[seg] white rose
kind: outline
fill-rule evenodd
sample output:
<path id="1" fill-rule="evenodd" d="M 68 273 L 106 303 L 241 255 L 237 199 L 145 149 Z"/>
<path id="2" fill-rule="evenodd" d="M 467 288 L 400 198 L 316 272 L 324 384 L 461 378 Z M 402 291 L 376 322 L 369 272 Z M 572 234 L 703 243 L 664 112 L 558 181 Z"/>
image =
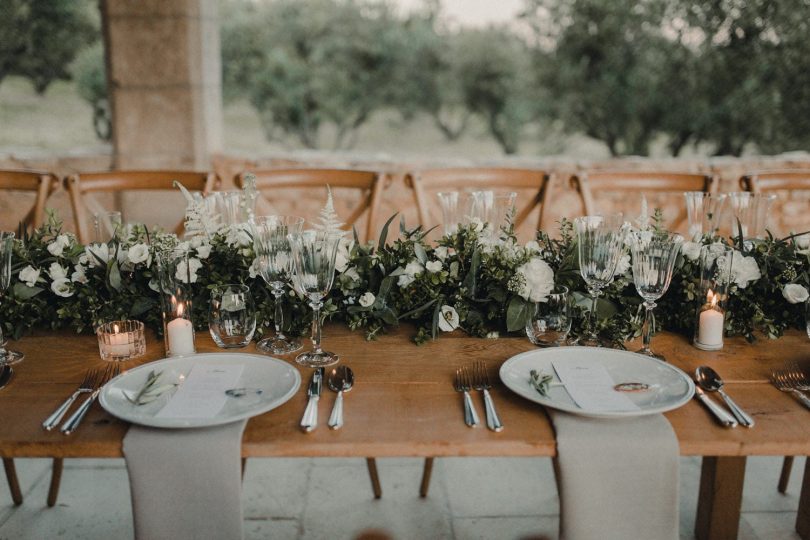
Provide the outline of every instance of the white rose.
<path id="1" fill-rule="evenodd" d="M 70 242 L 69 236 L 64 234 L 59 234 L 47 247 L 48 252 L 52 255 L 58 257 L 62 256 L 64 249 L 69 246 Z"/>
<path id="2" fill-rule="evenodd" d="M 352 267 L 343 273 L 343 275 L 348 277 L 349 278 L 354 282 L 356 282 L 360 281 L 360 277 L 358 272 L 356 268 Z"/>
<path id="3" fill-rule="evenodd" d="M 184 260 L 177 264 L 175 277 L 184 283 L 196 283 L 197 279 L 197 271 L 201 268 L 202 264 L 200 260 L 196 258 L 189 258 L 187 264 L 185 260 Z"/>
<path id="4" fill-rule="evenodd" d="M 335 265 L 335 269 L 339 272 L 344 272 L 348 266 L 350 258 L 350 253 L 354 243 L 353 241 L 342 237 L 339 242 L 336 254 Z"/>
<path id="5" fill-rule="evenodd" d="M 85 284 L 89 281 L 86 276 L 84 267 L 80 265 L 74 266 L 74 271 L 71 275 L 71 281 Z"/>
<path id="6" fill-rule="evenodd" d="M 736 250 L 733 253 L 731 273 L 732 273 L 732 281 L 736 283 L 739 288 L 746 288 L 747 285 L 757 280 L 761 277 L 761 273 L 754 258 L 745 256 L 740 252 Z"/>
<path id="7" fill-rule="evenodd" d="M 805 302 L 810 298 L 810 294 L 806 288 L 799 284 L 792 283 L 784 286 L 782 293 L 784 298 L 791 304 L 797 304 Z"/>
<path id="8" fill-rule="evenodd" d="M 438 272 L 442 270 L 442 262 L 440 261 L 429 261 L 425 266 L 426 270 L 429 272 L 434 273 Z"/>
<path id="9" fill-rule="evenodd" d="M 535 257 L 517 269 L 517 273 L 523 276 L 523 284 L 518 294 L 526 300 L 533 302 L 545 302 L 554 287 L 554 273 L 550 266 L 542 259 L 538 257 Z"/>
<path id="10" fill-rule="evenodd" d="M 401 274 L 398 278 L 398 282 L 397 282 L 399 287 L 406 287 L 415 281 L 415 280 L 414 276 L 407 274 Z"/>
<path id="11" fill-rule="evenodd" d="M 447 257 L 449 253 L 449 249 L 445 246 L 439 246 L 434 249 L 434 256 L 438 259 L 442 261 L 444 261 Z"/>
<path id="12" fill-rule="evenodd" d="M 359 304 L 364 307 L 369 307 L 374 303 L 375 299 L 375 295 L 371 292 L 367 292 L 360 296 L 359 300 Z"/>
<path id="13" fill-rule="evenodd" d="M 439 329 L 446 332 L 451 332 L 459 327 L 459 316 L 456 310 L 452 306 L 444 305 L 441 308 L 441 312 L 438 323 Z"/>
<path id="14" fill-rule="evenodd" d="M 210 244 L 204 244 L 196 247 L 196 252 L 199 259 L 207 259 L 210 255 L 212 247 Z"/>
<path id="15" fill-rule="evenodd" d="M 20 281 L 24 283 L 29 287 L 34 287 L 40 276 L 40 270 L 34 268 L 30 265 L 28 265 L 19 272 L 19 277 Z"/>
<path id="16" fill-rule="evenodd" d="M 406 266 L 403 274 L 399 276 L 398 283 L 399 286 L 402 287 L 409 285 L 414 281 L 415 276 L 420 274 L 424 271 L 424 267 L 422 265 L 417 259 L 412 259 Z"/>
<path id="17" fill-rule="evenodd" d="M 53 281 L 51 286 L 51 290 L 57 295 L 61 297 L 71 297 L 74 293 L 69 279 L 65 278 L 61 278 Z"/>
<path id="18" fill-rule="evenodd" d="M 145 262 L 148 267 L 149 263 L 150 255 L 149 248 L 146 244 L 142 243 L 138 243 L 130 247 L 127 253 L 127 258 L 130 263 L 135 264 L 143 263 Z"/>
<path id="19" fill-rule="evenodd" d="M 542 251 L 540 246 L 538 242 L 534 240 L 531 240 L 525 244 L 525 249 L 530 252 L 536 253 L 540 253 Z"/>
<path id="20" fill-rule="evenodd" d="M 686 258 L 692 261 L 696 260 L 700 257 L 700 253 L 702 248 L 702 244 L 695 242 L 684 242 L 681 248 L 683 253 Z"/>
<path id="21" fill-rule="evenodd" d="M 94 267 L 99 265 L 99 260 L 105 264 L 109 261 L 110 253 L 109 246 L 106 244 L 91 244 L 86 247 L 85 250 L 87 261 L 90 267 Z"/>
<path id="22" fill-rule="evenodd" d="M 630 269 L 631 265 L 631 259 L 629 254 L 625 253 L 620 259 L 617 264 L 616 270 L 615 271 L 615 275 L 619 276 L 624 274 Z"/>
<path id="23" fill-rule="evenodd" d="M 56 262 L 55 262 L 50 265 L 48 270 L 48 274 L 51 280 L 55 281 L 63 279 L 67 277 L 67 269 Z"/>
<path id="24" fill-rule="evenodd" d="M 797 248 L 802 249 L 806 249 L 810 248 L 810 234 L 804 234 L 794 238 Z"/>

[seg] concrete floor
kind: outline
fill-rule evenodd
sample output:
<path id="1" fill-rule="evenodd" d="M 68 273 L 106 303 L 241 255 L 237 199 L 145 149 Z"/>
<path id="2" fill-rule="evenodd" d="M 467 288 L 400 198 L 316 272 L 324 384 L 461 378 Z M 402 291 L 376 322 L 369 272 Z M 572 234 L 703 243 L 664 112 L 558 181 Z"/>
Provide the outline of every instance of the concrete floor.
<path id="1" fill-rule="evenodd" d="M 248 462 L 244 486 L 245 538 L 250 539 L 353 539 L 365 531 L 383 531 L 394 539 L 556 539 L 558 506 L 550 460 L 537 458 L 449 458 L 436 460 L 429 498 L 420 500 L 418 492 L 422 461 L 418 459 L 378 459 L 384 495 L 378 502 L 373 499 L 363 459 L 253 459 Z M 50 460 L 16 460 L 26 502 L 14 508 L 4 484 L 0 486 L 0 539 L 113 539 L 133 537 L 128 479 L 123 460 L 66 460 L 58 506 L 49 509 L 45 504 L 50 474 Z M 739 539 L 798 540 L 794 527 L 804 460 L 796 460 L 788 494 L 782 496 L 775 490 L 782 458 L 751 458 L 748 462 Z M 698 458 L 683 458 L 681 470 L 681 538 L 692 538 L 700 465 Z"/>

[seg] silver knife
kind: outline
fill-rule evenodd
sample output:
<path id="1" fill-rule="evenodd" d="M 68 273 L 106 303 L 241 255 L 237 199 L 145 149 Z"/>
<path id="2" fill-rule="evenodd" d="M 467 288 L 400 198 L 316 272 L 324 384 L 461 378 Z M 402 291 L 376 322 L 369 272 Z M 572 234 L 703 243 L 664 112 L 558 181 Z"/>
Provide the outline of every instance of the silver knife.
<path id="1" fill-rule="evenodd" d="M 695 395 L 715 416 L 722 425 L 726 427 L 736 427 L 738 423 L 729 413 L 709 398 L 700 387 L 699 385 L 695 385 Z"/>
<path id="2" fill-rule="evenodd" d="M 324 368 L 321 367 L 316 369 L 312 376 L 307 392 L 309 399 L 303 416 L 300 425 L 304 431 L 309 432 L 313 431 L 317 427 L 318 413 L 318 403 L 322 389 L 324 372 Z"/>
<path id="3" fill-rule="evenodd" d="M 13 375 L 13 371 L 11 367 L 6 365 L 0 368 L 0 389 L 4 388 L 8 383 Z"/>

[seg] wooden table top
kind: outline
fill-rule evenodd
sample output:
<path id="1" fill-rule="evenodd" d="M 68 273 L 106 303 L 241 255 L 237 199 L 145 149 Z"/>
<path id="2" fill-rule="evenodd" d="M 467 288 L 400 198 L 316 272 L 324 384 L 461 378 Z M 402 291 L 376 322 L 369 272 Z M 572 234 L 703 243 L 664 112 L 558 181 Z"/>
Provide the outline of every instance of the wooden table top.
<path id="1" fill-rule="evenodd" d="M 357 384 L 345 399 L 345 426 L 334 432 L 325 425 L 336 394 L 325 389 L 319 404 L 319 427 L 312 433 L 303 433 L 298 426 L 306 403 L 306 386 L 312 370 L 300 368 L 304 384 L 287 404 L 249 421 L 243 440 L 244 457 L 307 456 L 387 457 L 392 456 L 554 456 L 556 447 L 553 429 L 541 406 L 517 396 L 500 383 L 497 374 L 500 365 L 511 356 L 533 348 L 526 338 L 475 339 L 456 333 L 419 347 L 410 342 L 412 328 L 402 328 L 368 343 L 362 333 L 333 325 L 325 327 L 323 344 L 354 370 Z M 793 331 L 778 341 L 762 340 L 752 345 L 741 339 L 728 339 L 722 352 L 708 352 L 695 349 L 685 337 L 667 333 L 654 337 L 653 349 L 664 354 L 670 362 L 691 374 L 699 364 L 711 365 L 726 379 L 728 393 L 757 420 L 754 429 L 719 427 L 704 406 L 693 400 L 681 408 L 666 414 L 678 435 L 682 455 L 810 455 L 810 412 L 793 398 L 768 384 L 769 368 L 783 362 L 810 359 L 810 341 L 804 333 Z M 129 425 L 112 417 L 95 404 L 77 432 L 69 436 L 43 430 L 40 423 L 76 388 L 88 368 L 104 364 L 99 357 L 96 337 L 59 332 L 26 337 L 12 346 L 26 354 L 26 360 L 14 367 L 15 375 L 10 385 L 0 391 L 0 457 L 121 457 L 122 440 Z M 454 369 L 473 360 L 486 360 L 494 386 L 492 395 L 505 428 L 500 434 L 485 429 L 483 400 L 479 393 L 472 395 L 483 424 L 474 430 L 464 425 L 461 396 L 452 390 Z M 151 334 L 147 336 L 147 356 L 121 365 L 128 368 L 163 357 L 163 342 Z M 197 334 L 197 352 L 220 351 L 206 332 Z M 237 352 L 256 352 L 253 344 Z"/>

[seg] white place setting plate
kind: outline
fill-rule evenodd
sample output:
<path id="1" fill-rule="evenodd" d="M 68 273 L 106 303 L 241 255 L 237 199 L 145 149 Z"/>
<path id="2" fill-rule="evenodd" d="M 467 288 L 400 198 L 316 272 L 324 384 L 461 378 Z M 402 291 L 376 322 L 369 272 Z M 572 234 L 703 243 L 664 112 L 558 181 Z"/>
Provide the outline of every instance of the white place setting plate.
<path id="1" fill-rule="evenodd" d="M 109 381 L 103 388 L 99 396 L 100 405 L 111 414 L 123 420 L 146 426 L 164 428 L 194 428 L 221 425 L 261 414 L 280 406 L 291 398 L 300 387 L 301 379 L 298 370 L 286 362 L 268 356 L 240 353 L 204 353 L 155 361 L 129 370 Z M 172 417 L 158 414 L 169 401 L 176 390 L 169 390 L 154 401 L 138 406 L 125 397 L 124 392 L 131 396 L 135 395 L 143 388 L 150 373 L 161 372 L 160 384 L 181 383 L 195 365 L 202 364 L 243 366 L 238 383 L 234 387 L 246 387 L 253 391 L 241 397 L 228 397 L 222 409 L 214 416 L 203 418 Z"/>
<path id="2" fill-rule="evenodd" d="M 681 370 L 663 361 L 633 352 L 603 348 L 574 346 L 532 350 L 516 355 L 505 362 L 500 369 L 500 378 L 509 389 L 521 396 L 544 406 L 584 416 L 603 418 L 618 418 L 640 416 L 661 413 L 675 409 L 687 403 L 693 396 L 695 387 L 691 378 Z M 569 361 L 601 363 L 615 385 L 626 383 L 642 383 L 649 386 L 647 390 L 635 392 L 623 392 L 636 406 L 623 410 L 606 410 L 582 408 L 574 401 L 560 381 L 552 364 Z M 541 395 L 530 382 L 530 374 L 533 369 L 555 377 L 545 396 Z"/>

